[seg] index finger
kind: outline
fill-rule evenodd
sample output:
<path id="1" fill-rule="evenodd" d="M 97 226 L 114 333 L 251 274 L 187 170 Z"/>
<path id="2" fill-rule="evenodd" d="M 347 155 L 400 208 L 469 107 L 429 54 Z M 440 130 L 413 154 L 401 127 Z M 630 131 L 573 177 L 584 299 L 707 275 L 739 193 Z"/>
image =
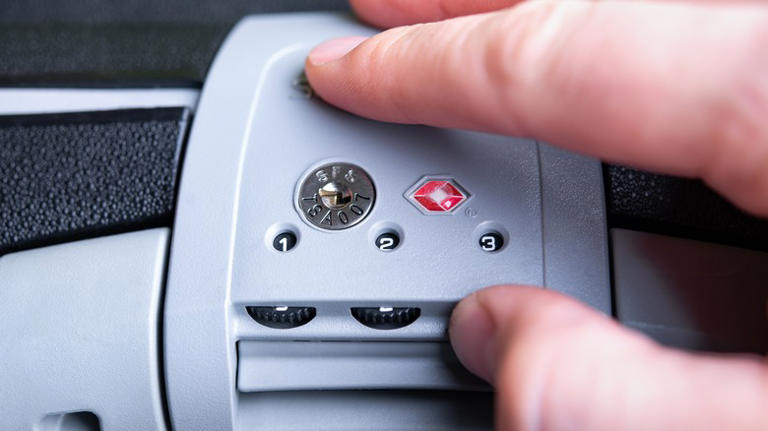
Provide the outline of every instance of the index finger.
<path id="1" fill-rule="evenodd" d="M 441 22 L 393 29 L 367 40 L 343 56 L 359 40 L 347 39 L 322 45 L 310 54 L 305 71 L 314 89 L 323 99 L 344 109 L 377 120 L 462 128 L 535 138 L 611 161 L 666 173 L 702 178 L 745 210 L 768 215 L 768 7 L 722 7 L 670 3 L 551 1 L 532 0 L 501 12 L 462 17 Z"/>

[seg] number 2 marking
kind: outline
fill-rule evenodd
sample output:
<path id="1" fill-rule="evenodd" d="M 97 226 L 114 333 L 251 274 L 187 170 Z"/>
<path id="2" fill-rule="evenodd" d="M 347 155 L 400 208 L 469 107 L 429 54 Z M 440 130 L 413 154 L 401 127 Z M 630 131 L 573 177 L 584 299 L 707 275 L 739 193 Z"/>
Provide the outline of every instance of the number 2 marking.
<path id="1" fill-rule="evenodd" d="M 391 238 L 385 237 L 380 240 L 379 249 L 382 250 L 387 250 L 391 249 L 394 245 L 394 240 Z"/>

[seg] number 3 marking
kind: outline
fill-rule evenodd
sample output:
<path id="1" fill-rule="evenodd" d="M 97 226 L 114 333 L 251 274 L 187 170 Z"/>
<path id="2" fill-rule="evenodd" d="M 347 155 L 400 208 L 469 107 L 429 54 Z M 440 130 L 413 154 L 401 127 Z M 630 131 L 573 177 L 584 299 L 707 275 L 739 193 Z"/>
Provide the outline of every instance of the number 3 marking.
<path id="1" fill-rule="evenodd" d="M 492 236 L 485 236 L 481 239 L 483 251 L 484 250 L 489 251 L 495 251 L 497 246 L 496 243 L 496 238 Z"/>

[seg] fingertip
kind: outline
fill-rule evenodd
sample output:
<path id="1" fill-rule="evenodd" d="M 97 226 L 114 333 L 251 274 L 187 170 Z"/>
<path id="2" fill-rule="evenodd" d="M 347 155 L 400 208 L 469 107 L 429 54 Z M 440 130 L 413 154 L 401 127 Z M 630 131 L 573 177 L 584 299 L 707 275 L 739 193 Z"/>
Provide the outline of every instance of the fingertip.
<path id="1" fill-rule="evenodd" d="M 454 309 L 449 326 L 450 339 L 455 352 L 460 361 L 472 372 L 490 383 L 494 384 L 506 350 L 513 337 L 520 338 L 529 333 L 536 332 L 540 333 L 555 332 L 576 322 L 591 321 L 600 314 L 577 302 L 557 293 L 539 287 L 520 285 L 497 285 L 480 290 L 463 299 Z"/>
<path id="2" fill-rule="evenodd" d="M 498 344 L 506 342 L 503 338 L 507 335 L 503 327 L 512 322 L 512 316 L 518 308 L 516 304 L 528 297 L 527 291 L 537 292 L 542 289 L 526 286 L 498 285 L 485 288 L 475 292 L 458 303 L 453 312 L 449 327 L 450 340 L 458 358 L 473 373 L 493 384 L 496 376 L 499 350 L 504 347 Z"/>
<path id="3" fill-rule="evenodd" d="M 470 371 L 491 383 L 493 379 L 495 354 L 492 352 L 496 329 L 494 322 L 486 309 L 478 300 L 478 294 L 474 293 L 460 302 L 453 311 L 449 327 L 450 340 L 457 357 Z"/>
<path id="4" fill-rule="evenodd" d="M 339 59 L 343 57 L 368 38 L 361 36 L 351 36 L 328 40 L 322 43 L 311 50 L 307 58 L 307 62 L 308 66 L 313 67 L 320 66 Z"/>

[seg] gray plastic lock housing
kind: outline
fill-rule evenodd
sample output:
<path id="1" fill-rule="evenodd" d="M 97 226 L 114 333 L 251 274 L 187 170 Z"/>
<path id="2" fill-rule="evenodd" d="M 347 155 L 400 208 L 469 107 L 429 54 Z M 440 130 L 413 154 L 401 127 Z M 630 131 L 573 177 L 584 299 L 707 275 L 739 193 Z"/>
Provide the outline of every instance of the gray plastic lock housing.
<path id="1" fill-rule="evenodd" d="M 607 313 L 610 309 L 608 257 L 600 162 L 529 140 L 464 131 L 381 123 L 350 115 L 309 96 L 300 80 L 308 50 L 327 38 L 374 33 L 348 16 L 332 14 L 295 14 L 246 18 L 231 32 L 208 74 L 189 140 L 178 202 L 167 289 L 164 336 L 169 405 L 174 428 L 230 429 L 240 426 L 286 429 L 355 427 L 355 423 L 371 425 L 373 411 L 362 407 L 353 422 L 342 422 L 347 391 L 366 389 L 379 408 L 389 410 L 387 428 L 410 425 L 414 415 L 427 415 L 439 429 L 465 429 L 466 421 L 437 413 L 459 409 L 469 418 L 490 410 L 492 399 L 487 387 L 458 366 L 447 343 L 447 322 L 455 302 L 479 288 L 504 283 L 541 285 L 569 294 Z M 315 167 L 330 162 L 352 163 L 368 171 L 376 187 L 376 202 L 364 221 L 348 229 L 329 233 L 305 223 L 294 204 L 298 183 Z M 425 215 L 407 199 L 407 192 L 424 176 L 452 177 L 471 197 L 448 216 Z M 400 329 L 380 330 L 363 325 L 351 315 L 354 307 L 418 307 L 421 316 Z M 255 322 L 245 309 L 249 306 L 312 307 L 317 311 L 313 320 L 292 329 L 275 329 Z M 477 241 L 488 230 L 502 234 L 505 245 L 495 253 L 484 252 Z M 378 233 L 398 232 L 401 244 L 386 254 L 373 245 Z M 292 250 L 282 253 L 273 247 L 274 236 L 289 230 L 298 239 Z M 282 423 L 276 415 L 310 395 L 321 408 L 291 409 L 291 421 Z M 489 427 L 490 415 L 473 424 L 480 428 Z"/>

